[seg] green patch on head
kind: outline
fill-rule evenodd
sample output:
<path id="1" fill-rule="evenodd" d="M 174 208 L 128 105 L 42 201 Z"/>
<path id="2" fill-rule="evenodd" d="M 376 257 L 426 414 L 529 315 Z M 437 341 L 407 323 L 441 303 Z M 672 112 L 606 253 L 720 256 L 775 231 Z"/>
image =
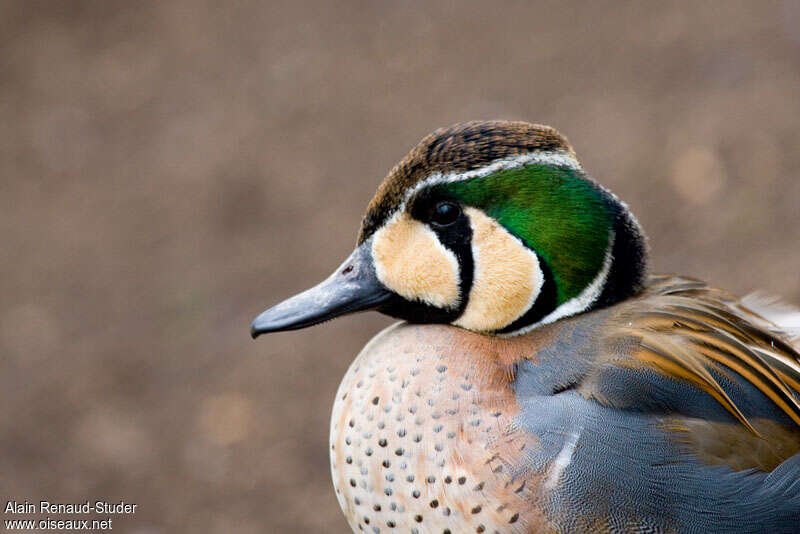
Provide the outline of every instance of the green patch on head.
<path id="1" fill-rule="evenodd" d="M 594 280 L 602 268 L 609 244 L 610 232 L 615 221 L 611 205 L 599 188 L 590 182 L 577 170 L 535 164 L 524 167 L 500 171 L 491 175 L 436 186 L 467 205 L 481 209 L 541 256 L 551 269 L 556 283 L 558 306 L 577 296 Z"/>

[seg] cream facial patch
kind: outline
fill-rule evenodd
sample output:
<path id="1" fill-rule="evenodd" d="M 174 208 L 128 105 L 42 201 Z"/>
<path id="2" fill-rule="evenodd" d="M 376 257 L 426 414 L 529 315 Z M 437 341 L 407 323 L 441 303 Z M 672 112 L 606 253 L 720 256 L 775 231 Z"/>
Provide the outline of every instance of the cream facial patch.
<path id="1" fill-rule="evenodd" d="M 463 313 L 453 324 L 470 330 L 487 332 L 502 329 L 524 314 L 533 305 L 541 290 L 544 279 L 536 254 L 494 220 L 475 208 L 466 208 L 465 213 L 469 216 L 472 229 L 472 250 L 475 268 L 473 282 L 467 305 Z"/>
<path id="2" fill-rule="evenodd" d="M 452 308 L 457 306 L 460 300 L 459 287 L 460 278 L 458 261 L 454 253 L 442 245 L 433 231 L 424 224 L 413 219 L 407 213 L 399 213 L 373 235 L 372 253 L 378 279 L 385 286 L 408 300 L 419 301 L 441 308 Z"/>

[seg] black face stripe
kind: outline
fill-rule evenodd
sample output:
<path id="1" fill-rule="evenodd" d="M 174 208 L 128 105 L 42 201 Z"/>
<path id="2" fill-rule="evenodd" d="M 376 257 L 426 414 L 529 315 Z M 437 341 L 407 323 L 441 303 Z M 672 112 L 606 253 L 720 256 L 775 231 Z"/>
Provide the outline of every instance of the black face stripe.
<path id="1" fill-rule="evenodd" d="M 474 275 L 474 262 L 471 245 L 472 237 L 472 231 L 469 218 L 464 211 L 464 206 L 456 199 L 447 194 L 439 188 L 430 187 L 417 192 L 409 201 L 408 213 L 415 219 L 425 224 L 435 232 L 441 244 L 453 252 L 456 257 L 459 268 L 459 288 L 461 297 L 458 308 L 454 312 L 453 320 L 462 314 L 468 301 Z M 451 224 L 444 226 L 430 223 L 437 205 L 445 200 L 458 206 L 461 211 L 460 216 Z"/>
<path id="2" fill-rule="evenodd" d="M 451 323 L 462 314 L 468 302 L 474 274 L 474 261 L 471 248 L 472 232 L 469 219 L 463 212 L 453 224 L 444 227 L 428 224 L 430 214 L 433 208 L 443 198 L 430 195 L 426 193 L 415 197 L 409 204 L 408 213 L 414 218 L 422 222 L 435 232 L 441 244 L 454 253 L 459 267 L 459 284 L 460 300 L 457 307 L 448 309 L 439 308 L 419 301 L 410 301 L 395 294 L 378 310 L 393 317 L 416 323 Z"/>
<path id="3" fill-rule="evenodd" d="M 460 302 L 456 309 L 444 310 L 420 302 L 410 302 L 399 297 L 387 303 L 387 314 L 414 322 L 441 322 L 452 323 L 462 315 L 467 306 L 474 278 L 474 259 L 472 251 L 472 230 L 469 218 L 463 211 L 465 207 L 440 188 L 430 187 L 417 192 L 409 201 L 407 211 L 415 219 L 428 225 L 436 234 L 441 244 L 453 252 L 459 265 L 459 278 Z M 557 308 L 557 293 L 555 279 L 547 262 L 534 250 L 530 249 L 537 257 L 543 278 L 542 288 L 530 309 L 507 326 L 494 332 L 500 334 L 512 332 L 539 321 Z M 442 201 L 449 201 L 460 205 L 462 213 L 456 222 L 443 228 L 429 222 L 436 205 Z"/>
<path id="4" fill-rule="evenodd" d="M 555 310 L 557 306 L 557 294 L 555 281 L 551 269 L 545 260 L 537 253 L 537 257 L 543 278 L 543 283 L 539 294 L 530 309 L 520 317 L 504 328 L 496 331 L 495 333 L 502 334 L 513 332 L 527 326 L 536 323 Z"/>
<path id="5" fill-rule="evenodd" d="M 462 314 L 467 305 L 474 278 L 474 261 L 471 244 L 472 238 L 472 231 L 468 217 L 463 212 L 458 220 L 450 226 L 439 228 L 432 226 L 441 243 L 455 254 L 459 267 L 459 288 L 461 297 L 458 308 L 454 312 L 453 321 Z"/>

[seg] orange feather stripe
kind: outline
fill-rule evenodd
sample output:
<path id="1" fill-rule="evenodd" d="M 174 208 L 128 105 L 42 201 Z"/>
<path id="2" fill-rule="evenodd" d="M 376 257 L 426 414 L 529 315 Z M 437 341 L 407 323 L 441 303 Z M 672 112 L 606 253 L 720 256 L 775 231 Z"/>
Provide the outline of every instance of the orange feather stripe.
<path id="1" fill-rule="evenodd" d="M 688 381 L 713 397 L 743 425 L 755 435 L 760 435 L 745 416 L 710 373 L 708 370 L 699 365 L 693 365 L 674 356 L 669 353 L 642 343 L 641 350 L 636 351 L 635 357 L 642 362 L 669 376 Z"/>
<path id="2" fill-rule="evenodd" d="M 765 394 L 780 409 L 800 427 L 800 403 L 791 390 L 800 391 L 800 376 L 795 365 L 797 354 L 792 347 L 755 328 L 750 328 L 746 331 L 727 318 L 734 316 L 696 299 L 687 304 L 683 298 L 671 296 L 658 298 L 664 309 L 639 310 L 636 326 L 626 329 L 627 333 L 641 339 L 642 349 L 634 355 L 668 376 L 689 381 L 710 394 L 750 430 L 754 430 L 740 410 L 709 372 L 709 367 L 724 373 L 717 363 L 738 373 Z M 776 339 L 779 347 L 789 349 L 781 353 L 776 347 Z M 653 345 L 666 345 L 664 350 L 658 350 Z"/>

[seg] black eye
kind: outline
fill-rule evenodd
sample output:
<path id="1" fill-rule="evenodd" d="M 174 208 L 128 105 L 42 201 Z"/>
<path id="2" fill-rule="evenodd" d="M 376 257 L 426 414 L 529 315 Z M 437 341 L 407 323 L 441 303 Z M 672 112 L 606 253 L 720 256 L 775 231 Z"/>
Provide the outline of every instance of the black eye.
<path id="1" fill-rule="evenodd" d="M 435 207 L 431 218 L 432 222 L 438 225 L 443 226 L 449 225 L 455 222 L 459 217 L 461 212 L 459 207 L 457 204 L 450 202 L 439 202 Z"/>

